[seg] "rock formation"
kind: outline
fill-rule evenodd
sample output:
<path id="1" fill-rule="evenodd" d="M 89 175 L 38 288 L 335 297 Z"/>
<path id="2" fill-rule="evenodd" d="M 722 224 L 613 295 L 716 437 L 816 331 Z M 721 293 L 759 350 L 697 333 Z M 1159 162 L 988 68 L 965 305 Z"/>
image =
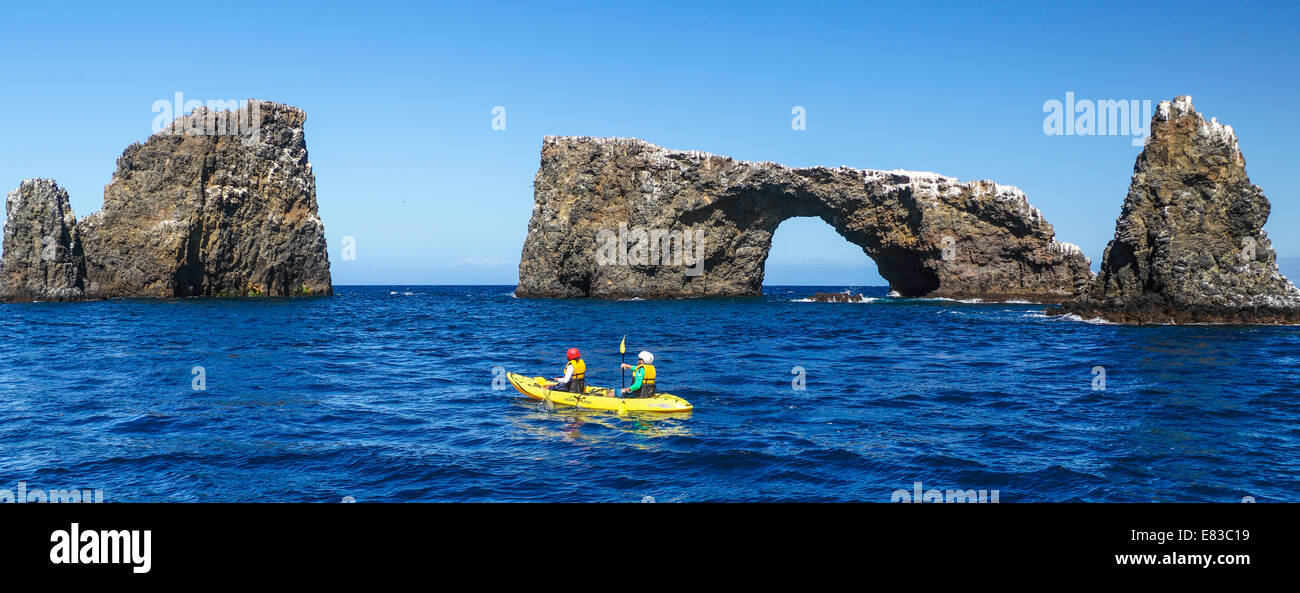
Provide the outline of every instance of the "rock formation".
<path id="1" fill-rule="evenodd" d="M 116 173 L 105 189 L 103 210 L 81 220 L 68 234 L 69 253 L 84 256 L 84 297 L 289 296 L 333 294 L 323 225 L 317 213 L 314 178 L 308 158 L 303 128 L 305 113 L 290 106 L 250 100 L 247 107 L 233 112 L 214 112 L 199 108 L 141 144 L 130 145 L 118 160 Z M 15 225 L 14 237 L 5 236 L 5 259 L 28 261 L 25 248 L 38 238 L 35 227 L 16 218 L 10 206 L 10 225 Z M 50 284 L 46 292 L 60 287 Z"/>
<path id="2" fill-rule="evenodd" d="M 1161 103 L 1153 116 L 1148 141 L 1138 158 L 1113 239 L 1105 249 L 1100 273 L 1083 295 L 1048 313 L 1068 313 L 1126 323 L 1300 323 L 1300 291 L 1279 273 L 1273 248 L 1262 227 L 1270 214 L 1270 203 L 1258 187 L 1250 183 L 1234 131 L 1213 119 L 1207 121 L 1195 111 L 1190 97 L 1184 96 Z"/>
<path id="3" fill-rule="evenodd" d="M 1076 246 L 1054 240 L 1054 230 L 1019 189 L 986 181 L 965 182 L 932 173 L 818 167 L 792 168 L 772 163 L 751 163 L 705 153 L 668 150 L 636 139 L 601 139 L 585 137 L 547 137 L 543 143 L 541 165 L 534 184 L 535 204 L 521 258 L 518 297 L 698 297 L 759 295 L 773 232 L 784 219 L 801 216 L 818 216 L 875 261 L 881 275 L 899 295 L 1057 302 L 1071 298 L 1090 281 L 1089 263 Z"/>
<path id="4" fill-rule="evenodd" d="M 55 301 L 78 300 L 84 297 L 85 259 L 76 219 L 70 206 L 68 194 L 51 179 L 23 180 L 18 189 L 8 194 L 6 201 L 7 221 L 4 228 L 4 251 L 0 269 L 0 300 L 42 300 Z"/>

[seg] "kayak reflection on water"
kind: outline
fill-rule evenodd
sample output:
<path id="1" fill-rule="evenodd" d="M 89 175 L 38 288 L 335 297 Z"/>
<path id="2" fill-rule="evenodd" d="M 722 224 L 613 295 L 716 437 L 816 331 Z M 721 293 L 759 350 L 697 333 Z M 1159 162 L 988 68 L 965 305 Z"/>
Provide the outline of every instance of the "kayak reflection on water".
<path id="1" fill-rule="evenodd" d="M 546 409 L 544 402 L 516 400 L 516 405 L 533 413 L 515 416 L 511 422 L 522 432 L 540 437 L 592 444 L 616 444 L 650 450 L 652 440 L 673 437 L 687 437 L 694 436 L 687 422 L 692 414 L 688 412 L 670 414 L 654 413 L 633 413 L 621 416 L 572 408 Z"/>

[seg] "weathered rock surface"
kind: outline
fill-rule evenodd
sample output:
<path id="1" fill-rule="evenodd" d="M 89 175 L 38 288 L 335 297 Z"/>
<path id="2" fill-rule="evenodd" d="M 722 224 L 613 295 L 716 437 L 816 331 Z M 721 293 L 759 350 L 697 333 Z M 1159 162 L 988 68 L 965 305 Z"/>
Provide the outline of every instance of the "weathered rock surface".
<path id="1" fill-rule="evenodd" d="M 782 221 L 797 216 L 819 216 L 876 262 L 879 272 L 900 295 L 1058 302 L 1071 298 L 1091 280 L 1089 263 L 1076 246 L 1054 240 L 1054 230 L 1019 189 L 986 181 L 965 182 L 932 173 L 818 167 L 792 168 L 772 163 L 751 163 L 705 153 L 668 150 L 639 140 L 549 136 L 543 143 L 541 165 L 535 180 L 535 204 L 521 258 L 518 297 L 695 297 L 759 295 L 773 232 Z"/>
<path id="2" fill-rule="evenodd" d="M 1250 183 L 1234 131 L 1213 119 L 1207 121 L 1195 110 L 1189 96 L 1161 103 L 1152 118 L 1150 138 L 1135 164 L 1132 181 L 1117 222 L 1115 234 L 1104 253 L 1100 274 L 1081 297 L 1047 312 L 1054 314 L 1068 313 L 1126 323 L 1300 323 L 1300 291 L 1279 273 L 1273 248 L 1263 228 L 1270 212 L 1270 203 L 1258 187 Z"/>
<path id="3" fill-rule="evenodd" d="M 192 134 L 184 131 L 198 129 L 213 115 L 203 108 L 173 123 L 172 132 L 156 134 L 145 143 L 130 145 L 119 159 L 116 172 L 105 190 L 104 209 L 79 223 L 87 247 L 87 296 L 136 297 L 330 295 L 332 288 L 323 224 L 318 215 L 314 180 L 305 143 L 303 111 L 281 104 L 251 101 L 248 109 L 258 126 L 255 133 Z"/>
<path id="4" fill-rule="evenodd" d="M 306 148 L 303 126 L 306 114 L 295 107 L 251 100 L 247 108 L 234 112 L 211 112 L 201 108 L 175 122 L 166 130 L 128 148 L 118 160 L 116 173 L 105 189 L 103 210 L 76 222 L 67 203 L 67 194 L 48 181 L 27 182 L 10 197 L 4 249 L 6 287 L 0 298 L 47 300 L 116 297 L 257 296 L 332 295 L 331 277 L 323 225 L 317 213 L 314 177 Z M 53 237 L 54 260 L 40 260 L 38 246 Z"/>
<path id="5" fill-rule="evenodd" d="M 78 300 L 84 297 L 85 260 L 81 241 L 67 192 L 51 179 L 23 180 L 19 188 L 8 194 L 6 201 L 7 220 L 4 229 L 4 247 L 3 260 L 0 264 L 0 300 L 42 300 L 55 301 Z"/>

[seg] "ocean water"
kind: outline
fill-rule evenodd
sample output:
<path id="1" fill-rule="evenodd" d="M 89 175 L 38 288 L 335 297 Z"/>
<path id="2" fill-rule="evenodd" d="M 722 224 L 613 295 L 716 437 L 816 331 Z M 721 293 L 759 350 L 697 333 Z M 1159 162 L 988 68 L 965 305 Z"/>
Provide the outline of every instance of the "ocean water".
<path id="1" fill-rule="evenodd" d="M 1130 327 L 1043 317 L 1040 306 L 884 298 L 885 288 L 865 288 L 873 303 L 804 303 L 811 292 L 844 287 L 767 287 L 762 298 L 664 301 L 537 300 L 513 298 L 510 286 L 341 287 L 328 299 L 117 301 L 0 305 L 0 489 L 99 489 L 106 501 L 589 501 L 889 501 L 895 489 L 996 489 L 1001 503 L 1051 501 L 1295 501 L 1300 490 L 1300 327 Z M 547 407 L 504 386 L 500 369 L 535 375 L 560 373 L 567 347 L 582 348 L 592 385 L 620 384 L 618 342 L 626 333 L 629 354 L 645 349 L 656 353 L 661 389 L 691 400 L 696 409 L 687 415 L 627 416 Z"/>

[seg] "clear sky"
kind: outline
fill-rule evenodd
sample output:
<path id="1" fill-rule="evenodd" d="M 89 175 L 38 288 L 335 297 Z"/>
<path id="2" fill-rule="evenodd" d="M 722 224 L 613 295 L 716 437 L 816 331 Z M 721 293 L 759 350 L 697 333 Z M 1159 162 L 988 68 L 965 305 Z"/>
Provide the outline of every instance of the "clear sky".
<path id="1" fill-rule="evenodd" d="M 1274 204 L 1268 229 L 1280 256 L 1300 256 L 1300 143 L 1299 5 L 1294 2 L 1059 3 L 965 2 L 812 3 L 562 2 L 496 3 L 280 2 L 222 4 L 0 1 L 0 189 L 13 190 L 23 178 L 52 177 L 69 190 L 78 217 L 96 211 L 123 148 L 150 135 L 154 103 L 182 92 L 188 100 L 267 99 L 302 107 L 336 284 L 514 284 L 543 135 L 635 136 L 664 146 L 788 164 L 922 170 L 1019 186 L 1055 226 L 1060 239 L 1078 244 L 1096 261 L 1111 236 L 1138 149 L 1124 136 L 1049 136 L 1043 133 L 1044 102 L 1074 93 L 1077 99 L 1162 100 L 1190 93 L 1200 111 L 1236 128 L 1252 177 Z M 882 284 L 867 257 L 818 219 L 786 221 L 776 234 L 766 283 Z M 339 258 L 344 236 L 356 237 L 356 261 Z M 791 130 L 793 106 L 806 109 L 806 130 Z M 491 129 L 495 106 L 505 107 L 505 131 Z"/>

